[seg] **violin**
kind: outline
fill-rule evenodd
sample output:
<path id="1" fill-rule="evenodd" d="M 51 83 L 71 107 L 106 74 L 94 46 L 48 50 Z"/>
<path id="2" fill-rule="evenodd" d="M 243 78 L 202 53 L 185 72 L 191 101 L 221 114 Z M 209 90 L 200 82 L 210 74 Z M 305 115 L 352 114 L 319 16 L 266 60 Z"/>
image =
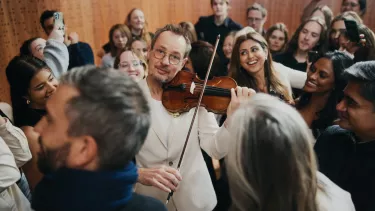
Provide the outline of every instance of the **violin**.
<path id="1" fill-rule="evenodd" d="M 179 71 L 176 75 L 170 82 L 163 85 L 162 103 L 166 110 L 172 113 L 184 113 L 197 106 L 200 95 L 203 89 L 204 80 L 199 79 L 196 74 L 185 71 Z M 200 105 L 206 108 L 210 112 L 218 114 L 225 114 L 231 99 L 231 88 L 236 88 L 237 84 L 235 80 L 230 77 L 225 76 L 223 77 L 214 77 L 210 80 L 207 80 L 207 84 Z"/>

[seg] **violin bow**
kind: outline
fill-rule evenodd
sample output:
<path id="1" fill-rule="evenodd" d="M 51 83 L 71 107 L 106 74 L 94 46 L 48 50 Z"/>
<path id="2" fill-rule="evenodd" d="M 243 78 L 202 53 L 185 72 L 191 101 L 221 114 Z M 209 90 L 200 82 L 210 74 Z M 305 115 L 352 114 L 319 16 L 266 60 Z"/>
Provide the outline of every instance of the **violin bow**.
<path id="1" fill-rule="evenodd" d="M 195 109 L 194 113 L 189 129 L 183 148 L 182 152 L 180 156 L 177 168 L 177 169 L 179 172 L 182 162 L 186 149 L 190 136 L 195 119 L 198 112 L 199 106 L 200 108 L 201 103 L 204 93 L 207 83 L 212 66 L 216 53 L 220 38 L 220 33 L 217 37 L 214 49 L 209 65 L 205 78 L 202 90 L 201 91 L 197 105 Z M 168 196 L 166 202 L 167 205 L 173 195 L 174 191 L 171 191 Z"/>

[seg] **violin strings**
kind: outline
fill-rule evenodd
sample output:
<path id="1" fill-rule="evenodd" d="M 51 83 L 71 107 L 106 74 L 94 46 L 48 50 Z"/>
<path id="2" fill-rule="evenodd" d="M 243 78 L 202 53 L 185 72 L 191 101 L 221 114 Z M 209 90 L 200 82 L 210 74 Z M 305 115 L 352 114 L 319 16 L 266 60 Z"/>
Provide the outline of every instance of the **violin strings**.
<path id="1" fill-rule="evenodd" d="M 205 93 L 206 92 L 208 94 L 212 93 L 213 94 L 224 94 L 229 96 L 230 95 L 230 91 L 228 90 L 220 90 L 209 88 L 206 87 Z M 198 88 L 193 91 L 201 92 L 202 90 L 202 88 Z"/>
<path id="2" fill-rule="evenodd" d="M 224 89 L 219 89 L 211 87 L 206 87 L 206 91 L 218 93 L 230 93 L 230 90 Z M 201 91 L 203 90 L 202 87 L 198 87 L 193 91 Z M 187 89 L 190 89 L 190 87 L 187 87 Z"/>
<path id="3" fill-rule="evenodd" d="M 206 89 L 209 90 L 214 90 L 218 91 L 229 92 L 230 94 L 230 89 L 223 88 L 211 86 L 206 86 Z M 204 87 L 200 84 L 199 84 L 195 87 L 199 89 L 201 92 L 201 89 L 198 88 L 203 88 Z M 186 87 L 190 89 L 191 86 L 190 85 L 186 85 L 188 86 Z"/>
<path id="4" fill-rule="evenodd" d="M 206 86 L 206 91 L 208 91 L 208 93 L 217 94 L 223 94 L 230 95 L 230 89 L 220 88 L 221 87 Z M 193 91 L 196 91 L 201 92 L 203 87 L 203 86 L 199 84 L 195 87 L 197 88 Z M 191 87 L 192 86 L 188 85 L 187 84 L 186 89 L 190 89 Z"/>

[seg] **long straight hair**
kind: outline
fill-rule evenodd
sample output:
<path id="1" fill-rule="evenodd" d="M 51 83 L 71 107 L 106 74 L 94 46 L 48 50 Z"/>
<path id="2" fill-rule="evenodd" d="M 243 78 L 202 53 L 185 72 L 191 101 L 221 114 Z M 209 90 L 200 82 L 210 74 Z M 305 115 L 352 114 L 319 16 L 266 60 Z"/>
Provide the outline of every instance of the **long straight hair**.
<path id="1" fill-rule="evenodd" d="M 247 105 L 241 107 L 234 115 L 232 119 L 236 121 L 236 124 L 230 124 L 229 130 L 232 135 L 231 145 L 226 159 L 226 163 L 231 196 L 232 200 L 232 206 L 231 210 L 240 211 L 272 211 L 276 210 L 297 211 L 317 211 L 316 195 L 318 191 L 317 170 L 317 166 L 312 145 L 313 139 L 305 122 L 294 108 L 272 96 L 260 93 L 253 96 Z"/>
<path id="2" fill-rule="evenodd" d="M 122 49 L 118 49 L 115 45 L 113 38 L 113 35 L 116 30 L 119 30 L 121 34 L 125 34 L 125 35 L 127 38 L 127 43 L 129 43 L 133 40 L 132 39 L 131 33 L 128 27 L 124 24 L 116 24 L 112 26 L 109 32 L 110 48 L 110 53 L 112 57 L 116 57 L 121 50 L 124 50 Z"/>
<path id="3" fill-rule="evenodd" d="M 258 85 L 255 78 L 251 75 L 241 66 L 240 61 L 240 45 L 244 42 L 248 40 L 252 40 L 260 44 L 263 50 L 267 52 L 267 59 L 264 63 L 264 76 L 268 85 L 274 89 L 279 95 L 283 96 L 284 100 L 290 102 L 294 101 L 286 86 L 282 84 L 280 80 L 276 75 L 271 54 L 269 50 L 268 45 L 266 41 L 259 33 L 255 32 L 250 32 L 246 34 L 237 37 L 232 53 L 230 67 L 230 76 L 236 81 L 239 86 L 243 86 L 251 88 L 258 91 Z"/>
<path id="4" fill-rule="evenodd" d="M 14 116 L 14 121 L 16 126 L 18 126 L 22 117 L 23 119 L 27 111 L 29 106 L 28 105 L 25 97 L 29 95 L 28 92 L 32 78 L 40 71 L 44 69 L 50 70 L 50 69 L 45 62 L 35 57 L 31 56 L 15 56 L 9 63 L 6 69 L 6 74 L 10 87 L 10 93 L 11 97 Z"/>
<path id="5" fill-rule="evenodd" d="M 148 24 L 146 18 L 145 19 L 145 23 L 141 33 L 141 38 L 146 41 L 147 45 L 149 46 L 151 43 L 152 38 L 149 33 L 148 28 Z M 130 32 L 132 28 L 131 23 L 131 17 L 132 13 L 136 10 L 139 10 L 143 12 L 141 9 L 137 8 L 133 8 L 128 14 L 125 21 L 125 25 L 130 29 Z"/>
<path id="6" fill-rule="evenodd" d="M 294 54 L 297 51 L 298 47 L 298 40 L 301 32 L 306 24 L 310 22 L 315 22 L 321 26 L 321 31 L 318 43 L 316 45 L 312 50 L 313 51 L 317 51 L 322 54 L 326 52 L 327 28 L 325 21 L 318 17 L 311 17 L 300 24 L 300 25 L 295 32 L 292 37 L 288 44 L 288 46 L 286 50 L 286 52 Z"/>
<path id="7" fill-rule="evenodd" d="M 288 31 L 287 26 L 283 23 L 276 23 L 267 30 L 265 37 L 266 41 L 269 42 L 269 40 L 272 34 L 275 30 L 279 30 L 280 31 L 284 34 L 285 38 L 284 44 L 283 45 L 280 51 L 276 52 L 270 52 L 273 53 L 279 53 L 284 52 L 286 47 L 289 40 Z"/>

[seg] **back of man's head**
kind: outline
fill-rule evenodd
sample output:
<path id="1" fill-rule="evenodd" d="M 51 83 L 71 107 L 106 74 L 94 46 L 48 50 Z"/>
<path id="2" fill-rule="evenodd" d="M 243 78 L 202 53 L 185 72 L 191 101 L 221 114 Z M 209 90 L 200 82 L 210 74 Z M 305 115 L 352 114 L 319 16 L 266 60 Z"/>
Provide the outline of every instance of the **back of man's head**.
<path id="1" fill-rule="evenodd" d="M 68 135 L 72 137 L 87 136 L 91 136 L 96 141 L 99 162 L 98 167 L 102 170 L 114 170 L 121 169 L 133 159 L 140 149 L 144 142 L 149 130 L 150 122 L 150 113 L 147 101 L 137 83 L 125 74 L 117 70 L 104 68 L 99 68 L 92 66 L 84 66 L 86 67 L 75 68 L 62 77 L 60 85 L 66 85 L 74 87 L 80 94 L 68 101 L 65 111 L 69 121 Z"/>
<path id="2" fill-rule="evenodd" d="M 359 83 L 361 84 L 360 93 L 365 99 L 371 102 L 375 105 L 375 61 L 367 61 L 365 62 L 359 62 L 355 64 L 346 70 L 345 70 L 344 74 L 345 78 L 347 78 L 349 82 L 354 82 Z"/>

